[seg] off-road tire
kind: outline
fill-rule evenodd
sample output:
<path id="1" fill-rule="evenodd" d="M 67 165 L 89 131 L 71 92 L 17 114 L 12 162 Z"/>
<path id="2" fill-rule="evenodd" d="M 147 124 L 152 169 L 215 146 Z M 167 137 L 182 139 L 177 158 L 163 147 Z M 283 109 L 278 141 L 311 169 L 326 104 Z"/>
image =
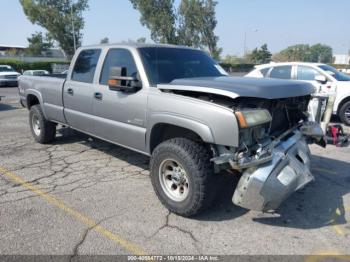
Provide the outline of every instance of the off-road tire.
<path id="1" fill-rule="evenodd" d="M 169 211 L 185 217 L 193 216 L 201 212 L 210 206 L 215 196 L 215 177 L 213 164 L 210 160 L 210 150 L 203 145 L 188 139 L 182 138 L 175 138 L 165 141 L 156 147 L 152 155 L 150 163 L 151 178 L 152 184 L 156 194 L 161 202 Z M 185 169 L 189 182 L 189 189 L 187 197 L 181 202 L 174 201 L 167 196 L 161 185 L 159 171 L 160 173 L 161 163 L 167 159 L 175 159 Z"/>
<path id="2" fill-rule="evenodd" d="M 41 105 L 35 105 L 30 108 L 29 119 L 29 123 L 32 134 L 34 138 L 38 143 L 45 144 L 52 142 L 55 138 L 56 134 L 56 124 L 45 119 L 44 115 L 40 106 Z M 40 129 L 40 134 L 36 134 L 34 130 L 33 119 L 35 116 L 38 120 L 38 122 Z"/>
<path id="3" fill-rule="evenodd" d="M 342 123 L 347 124 L 345 125 L 350 126 L 350 118 L 347 118 L 345 114 L 348 109 L 350 109 L 350 101 L 348 101 L 344 103 L 341 107 L 339 111 L 339 117 Z"/>

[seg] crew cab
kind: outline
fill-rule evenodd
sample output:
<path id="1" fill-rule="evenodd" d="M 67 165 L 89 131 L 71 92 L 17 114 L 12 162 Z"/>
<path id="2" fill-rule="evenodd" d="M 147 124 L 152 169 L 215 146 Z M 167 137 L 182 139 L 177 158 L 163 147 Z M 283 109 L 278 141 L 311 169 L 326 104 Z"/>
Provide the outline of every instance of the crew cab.
<path id="1" fill-rule="evenodd" d="M 307 108 L 313 88 L 310 84 L 279 80 L 229 77 L 223 69 L 205 52 L 191 48 L 167 45 L 97 45 L 80 48 L 73 58 L 66 78 L 51 77 L 21 76 L 19 82 L 20 98 L 29 111 L 29 125 L 34 138 L 38 143 L 49 143 L 54 140 L 57 125 L 64 125 L 101 139 L 133 150 L 150 157 L 150 176 L 154 190 L 160 200 L 170 211 L 183 216 L 192 216 L 209 207 L 216 192 L 216 182 L 221 170 L 226 170 L 241 178 L 232 199 L 235 204 L 250 209 L 266 211 L 278 208 L 284 199 L 313 180 L 310 168 L 310 153 L 307 142 L 321 142 L 323 134 L 318 124 L 308 121 Z"/>

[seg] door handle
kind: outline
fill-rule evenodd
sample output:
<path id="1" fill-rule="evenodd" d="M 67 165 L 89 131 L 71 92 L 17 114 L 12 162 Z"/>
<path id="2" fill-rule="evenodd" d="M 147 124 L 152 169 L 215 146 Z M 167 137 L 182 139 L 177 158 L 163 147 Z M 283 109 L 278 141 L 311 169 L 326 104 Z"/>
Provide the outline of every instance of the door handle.
<path id="1" fill-rule="evenodd" d="M 74 90 L 72 88 L 68 88 L 67 91 L 68 94 L 73 95 L 74 94 Z"/>
<path id="2" fill-rule="evenodd" d="M 102 94 L 102 93 L 97 92 L 95 93 L 94 94 L 95 99 L 100 100 L 102 100 L 103 95 Z"/>

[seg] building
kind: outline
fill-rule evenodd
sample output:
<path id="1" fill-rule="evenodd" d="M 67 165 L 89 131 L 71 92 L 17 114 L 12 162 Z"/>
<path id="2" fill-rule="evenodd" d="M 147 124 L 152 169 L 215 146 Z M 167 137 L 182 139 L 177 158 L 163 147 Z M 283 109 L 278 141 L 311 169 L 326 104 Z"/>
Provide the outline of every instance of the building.
<path id="1" fill-rule="evenodd" d="M 341 54 L 337 54 L 333 56 L 333 57 L 334 64 L 344 65 L 348 65 L 350 62 L 350 56 L 348 55 Z"/>
<path id="2" fill-rule="evenodd" d="M 5 56 L 8 51 L 13 50 L 20 52 L 25 50 L 27 48 L 24 46 L 14 45 L 4 44 L 0 44 L 0 54 L 1 56 Z"/>

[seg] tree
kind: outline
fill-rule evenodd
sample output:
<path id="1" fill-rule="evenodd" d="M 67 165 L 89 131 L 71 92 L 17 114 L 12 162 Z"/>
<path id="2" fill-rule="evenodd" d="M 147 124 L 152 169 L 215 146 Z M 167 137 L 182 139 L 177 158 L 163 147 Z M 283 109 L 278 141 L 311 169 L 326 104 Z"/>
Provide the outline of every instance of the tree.
<path id="1" fill-rule="evenodd" d="M 26 54 L 35 56 L 37 55 L 39 56 L 48 51 L 48 49 L 52 48 L 53 46 L 53 42 L 49 39 L 48 38 L 43 36 L 42 32 L 35 32 L 37 33 L 31 35 L 31 37 L 28 37 L 27 40 L 29 44 L 29 45 L 25 52 L 26 52 Z"/>
<path id="2" fill-rule="evenodd" d="M 135 9 L 139 10 L 141 17 L 141 24 L 147 27 L 151 32 L 151 37 L 154 42 L 183 45 L 185 45 L 205 49 L 215 58 L 219 58 L 222 49 L 217 47 L 218 38 L 214 32 L 217 24 L 215 8 L 217 4 L 217 2 L 213 0 L 182 0 L 178 8 L 174 8 L 174 0 L 155 0 L 151 1 L 147 0 L 130 0 L 130 1 Z"/>
<path id="3" fill-rule="evenodd" d="M 105 44 L 109 43 L 109 38 L 107 37 L 103 37 L 105 38 L 101 39 L 100 44 Z"/>
<path id="4" fill-rule="evenodd" d="M 84 20 L 81 13 L 88 8 L 88 0 L 77 0 L 73 3 L 69 0 L 20 0 L 23 9 L 25 14 L 32 23 L 41 26 L 47 30 L 50 37 L 58 42 L 58 43 L 67 56 L 72 56 L 74 53 L 74 43 L 73 30 L 77 47 L 81 46 L 82 35 L 81 31 L 84 26 Z"/>
<path id="5" fill-rule="evenodd" d="M 267 44 L 263 44 L 259 49 L 257 48 L 255 48 L 252 52 L 247 55 L 247 60 L 255 64 L 262 64 L 269 63 L 271 60 L 272 55 L 268 49 Z"/>
<path id="6" fill-rule="evenodd" d="M 290 46 L 280 52 L 278 56 L 274 55 L 274 60 L 277 56 L 281 61 L 291 61 L 312 62 L 332 63 L 333 53 L 332 48 L 326 45 L 320 44 L 316 44 L 312 46 L 305 44 L 300 44 L 296 45 Z"/>

